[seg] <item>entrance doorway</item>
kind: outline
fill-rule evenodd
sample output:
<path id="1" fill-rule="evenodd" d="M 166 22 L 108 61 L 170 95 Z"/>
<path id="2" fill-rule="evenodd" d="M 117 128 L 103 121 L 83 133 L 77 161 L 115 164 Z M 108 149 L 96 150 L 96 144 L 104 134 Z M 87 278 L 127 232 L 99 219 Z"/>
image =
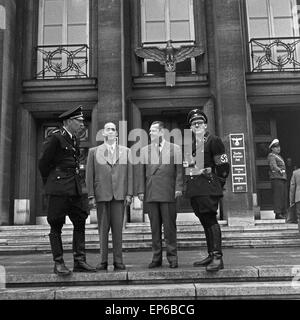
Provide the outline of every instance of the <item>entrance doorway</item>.
<path id="1" fill-rule="evenodd" d="M 267 158 L 269 151 L 268 147 L 271 141 L 275 138 L 279 139 L 281 147 L 281 156 L 284 158 L 287 169 L 288 183 L 288 191 L 289 189 L 289 184 L 292 172 L 296 167 L 300 167 L 300 149 L 298 146 L 300 143 L 300 110 L 295 108 L 289 108 L 279 109 L 271 108 L 266 111 L 253 113 L 253 125 L 254 145 L 256 172 L 256 185 L 258 204 L 261 210 L 273 210 L 271 185 L 268 172 L 269 168 Z"/>

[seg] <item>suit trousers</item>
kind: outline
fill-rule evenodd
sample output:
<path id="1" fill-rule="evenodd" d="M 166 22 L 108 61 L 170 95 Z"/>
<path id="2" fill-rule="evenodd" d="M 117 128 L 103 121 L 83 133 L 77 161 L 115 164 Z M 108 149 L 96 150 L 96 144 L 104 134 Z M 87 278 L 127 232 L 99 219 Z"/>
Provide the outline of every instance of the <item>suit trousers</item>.
<path id="1" fill-rule="evenodd" d="M 112 199 L 111 201 L 97 202 L 97 212 L 98 226 L 100 245 L 100 258 L 102 263 L 108 263 L 108 248 L 109 234 L 110 228 L 112 233 L 113 253 L 113 263 L 123 263 L 122 252 L 122 234 L 124 214 L 124 200 L 118 200 Z"/>
<path id="2" fill-rule="evenodd" d="M 149 216 L 151 228 L 152 236 L 152 248 L 153 256 L 152 261 L 157 262 L 162 262 L 162 224 L 164 228 L 164 235 L 166 246 L 166 251 L 167 259 L 169 263 L 173 262 L 177 262 L 177 245 L 176 222 L 177 215 L 176 210 L 176 202 L 148 202 L 147 207 L 149 211 Z"/>

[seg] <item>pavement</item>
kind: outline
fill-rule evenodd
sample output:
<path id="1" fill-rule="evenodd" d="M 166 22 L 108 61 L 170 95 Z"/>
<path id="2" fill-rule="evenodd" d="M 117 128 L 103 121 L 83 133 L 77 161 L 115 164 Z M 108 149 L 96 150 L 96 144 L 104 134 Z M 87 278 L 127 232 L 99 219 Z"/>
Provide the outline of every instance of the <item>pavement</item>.
<path id="1" fill-rule="evenodd" d="M 223 257 L 225 269 L 247 266 L 265 266 L 300 265 L 300 247 L 275 247 L 273 248 L 227 248 L 223 249 Z M 53 269 L 52 253 L 35 253 L 33 254 L 1 254 L 0 259 L 0 267 L 4 267 L 7 274 L 11 273 L 15 274 L 20 273 L 25 274 L 36 273 L 43 274 L 52 273 Z M 123 261 L 126 266 L 128 271 L 133 271 L 148 270 L 148 265 L 151 261 L 152 255 L 151 251 L 123 251 Z M 178 250 L 178 256 L 179 270 L 182 269 L 190 268 L 195 261 L 205 257 L 206 253 L 204 250 Z M 87 262 L 95 266 L 99 261 L 100 255 L 96 252 L 91 252 L 87 251 Z M 73 262 L 72 253 L 66 252 L 64 255 L 64 260 L 69 268 L 73 268 Z M 163 264 L 162 269 L 169 269 L 165 251 L 164 249 L 163 256 Z M 109 253 L 109 270 L 113 270 L 112 263 L 112 253 Z"/>

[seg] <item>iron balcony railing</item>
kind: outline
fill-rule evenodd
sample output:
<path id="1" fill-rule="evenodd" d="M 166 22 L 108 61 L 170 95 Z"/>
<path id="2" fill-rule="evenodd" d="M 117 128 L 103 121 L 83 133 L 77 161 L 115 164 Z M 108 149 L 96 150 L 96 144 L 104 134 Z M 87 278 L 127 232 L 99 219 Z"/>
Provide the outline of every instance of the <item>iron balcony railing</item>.
<path id="1" fill-rule="evenodd" d="M 300 71 L 300 37 L 281 37 L 279 38 L 253 38 L 249 41 L 251 58 L 251 72 L 277 71 Z"/>
<path id="2" fill-rule="evenodd" d="M 73 45 L 45 45 L 36 47 L 37 53 L 37 70 L 36 79 L 49 79 L 72 78 L 84 78 L 88 77 L 88 46 L 85 44 L 75 44 Z"/>

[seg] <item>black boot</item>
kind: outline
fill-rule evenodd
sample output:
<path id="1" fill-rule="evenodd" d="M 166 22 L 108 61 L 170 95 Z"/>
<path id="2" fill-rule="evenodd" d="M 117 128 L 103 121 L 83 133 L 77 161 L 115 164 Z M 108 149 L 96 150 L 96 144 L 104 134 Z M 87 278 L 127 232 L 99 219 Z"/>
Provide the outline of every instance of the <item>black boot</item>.
<path id="1" fill-rule="evenodd" d="M 205 235 L 206 239 L 207 246 L 208 256 L 200 261 L 197 261 L 193 263 L 193 266 L 196 267 L 200 267 L 208 265 L 211 261 L 212 261 L 213 257 L 212 235 L 209 228 L 204 228 Z"/>
<path id="2" fill-rule="evenodd" d="M 85 244 L 85 234 L 84 230 L 80 231 L 74 230 L 73 233 L 73 249 L 74 265 L 73 272 L 96 272 L 96 268 L 93 267 L 86 263 Z"/>
<path id="3" fill-rule="evenodd" d="M 214 225 L 210 227 L 210 232 L 212 233 L 213 245 L 213 258 L 211 262 L 206 266 L 206 270 L 210 272 L 219 271 L 219 270 L 224 268 L 223 259 L 222 260 L 223 253 L 222 255 L 221 240 L 221 230 L 219 224 L 214 224 Z"/>
<path id="4" fill-rule="evenodd" d="M 54 273 L 55 273 L 62 276 L 66 276 L 71 274 L 71 271 L 65 266 L 63 258 L 63 249 L 61 235 L 56 233 L 50 233 L 49 236 L 51 248 L 53 256 L 53 259 L 55 263 L 54 268 Z"/>

